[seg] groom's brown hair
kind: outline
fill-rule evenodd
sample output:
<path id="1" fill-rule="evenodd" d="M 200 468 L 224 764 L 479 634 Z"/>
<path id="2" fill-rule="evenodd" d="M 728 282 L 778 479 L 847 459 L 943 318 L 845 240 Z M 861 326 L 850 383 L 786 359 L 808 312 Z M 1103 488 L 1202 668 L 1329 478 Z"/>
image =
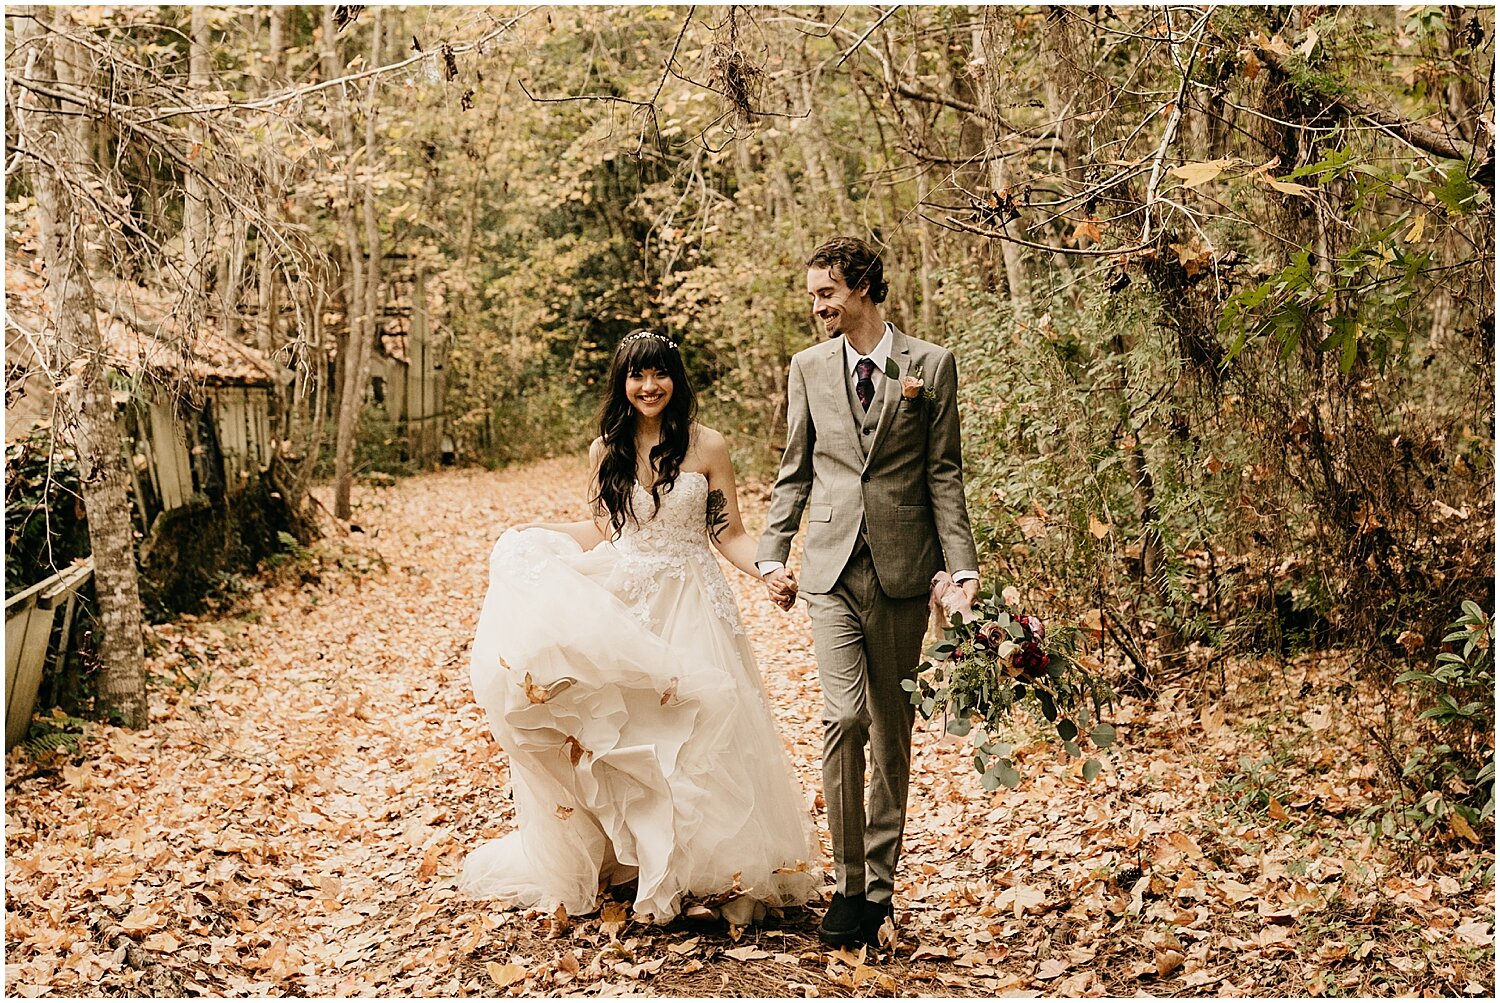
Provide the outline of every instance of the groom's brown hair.
<path id="1" fill-rule="evenodd" d="M 807 268 L 826 268 L 853 290 L 859 289 L 861 285 L 868 284 L 868 294 L 872 302 L 879 304 L 886 298 L 889 287 L 883 276 L 883 265 L 878 251 L 868 243 L 855 237 L 835 237 L 817 248 L 807 262 Z"/>

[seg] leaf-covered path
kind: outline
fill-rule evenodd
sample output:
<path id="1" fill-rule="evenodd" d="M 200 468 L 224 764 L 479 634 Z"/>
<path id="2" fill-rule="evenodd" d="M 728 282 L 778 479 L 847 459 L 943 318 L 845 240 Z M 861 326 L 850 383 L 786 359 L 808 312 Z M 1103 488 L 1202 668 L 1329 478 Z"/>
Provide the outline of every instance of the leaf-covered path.
<path id="1" fill-rule="evenodd" d="M 519 521 L 581 517 L 582 463 L 572 458 L 506 470 L 432 473 L 356 494 L 355 533 L 329 539 L 266 577 L 222 613 L 154 628 L 152 726 L 143 732 L 93 728 L 77 755 L 8 759 L 6 798 L 6 995 L 890 995 L 993 995 L 1013 990 L 1059 995 L 1483 994 L 1493 987 L 1493 889 L 1475 873 L 1494 861 L 1453 836 L 1442 853 L 1393 855 L 1358 835 L 1350 823 L 1375 794 L 1373 754 L 1331 709 L 1372 698 L 1334 693 L 1335 659 L 1240 669 L 1241 683 L 1211 705 L 1187 691 L 1116 710 L 1121 753 L 1092 784 L 1040 743 L 1022 755 L 1027 779 L 1018 791 L 983 792 L 963 742 L 919 722 L 906 852 L 899 878 L 900 938 L 893 950 L 829 954 L 814 939 L 815 913 L 794 911 L 765 927 L 735 931 L 714 920 L 641 927 L 618 904 L 573 922 L 462 900 L 452 887 L 466 849 L 512 825 L 505 763 L 468 691 L 467 650 L 484 587 L 486 553 L 500 529 Z M 806 614 L 775 611 L 757 585 L 731 572 L 781 729 L 814 809 L 819 807 L 819 701 Z M 764 490 L 747 489 L 743 500 L 751 526 L 763 519 Z"/>

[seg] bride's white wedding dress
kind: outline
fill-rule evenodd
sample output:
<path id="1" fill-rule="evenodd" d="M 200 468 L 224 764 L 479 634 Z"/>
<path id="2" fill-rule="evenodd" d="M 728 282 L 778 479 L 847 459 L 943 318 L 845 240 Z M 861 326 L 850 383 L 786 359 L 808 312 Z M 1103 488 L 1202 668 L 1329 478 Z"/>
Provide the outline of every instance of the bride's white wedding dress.
<path id="1" fill-rule="evenodd" d="M 636 881 L 636 915 L 664 922 L 680 913 L 683 899 L 741 893 L 741 903 L 802 904 L 822 885 L 808 812 L 778 735 L 729 586 L 710 548 L 705 527 L 707 477 L 684 471 L 653 514 L 650 493 L 636 485 L 634 504 L 640 520 L 617 540 L 584 552 L 567 534 L 541 529 L 507 531 L 491 551 L 489 589 L 476 633 L 471 666 L 474 693 L 509 761 L 518 830 L 475 849 L 466 860 L 460 886 L 466 894 L 581 915 L 595 910 L 601 886 Z"/>

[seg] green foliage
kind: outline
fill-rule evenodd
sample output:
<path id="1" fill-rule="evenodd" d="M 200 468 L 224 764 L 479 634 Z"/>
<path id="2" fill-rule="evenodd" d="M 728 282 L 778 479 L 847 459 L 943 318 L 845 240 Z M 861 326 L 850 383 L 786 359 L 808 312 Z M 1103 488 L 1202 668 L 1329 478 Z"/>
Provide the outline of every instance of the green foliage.
<path id="1" fill-rule="evenodd" d="M 21 745 L 28 757 L 34 761 L 48 760 L 60 752 L 77 755 L 90 727 L 89 721 L 64 713 L 60 710 L 54 710 L 53 714 L 35 719 Z"/>
<path id="2" fill-rule="evenodd" d="M 901 681 L 913 705 L 927 720 L 941 713 L 950 734 L 970 737 L 975 748 L 974 765 L 986 789 L 1015 788 L 1021 783 L 1011 744 L 1000 740 L 1012 729 L 1012 708 L 1020 703 L 1052 728 L 1070 756 L 1083 757 L 1085 748 L 1108 749 L 1115 741 L 1114 727 L 1099 718 L 1112 697 L 1107 686 L 1071 657 L 1072 632 L 1063 632 L 1061 645 L 1052 651 L 1044 650 L 1036 617 L 1013 618 L 995 592 L 980 592 L 970 622 L 955 612 L 944 630 L 944 640 L 936 644 L 913 678 Z M 1102 765 L 1092 756 L 1081 765 L 1085 779 L 1094 779 Z"/>
<path id="3" fill-rule="evenodd" d="M 18 591 L 51 575 L 91 552 L 79 483 L 76 456 L 70 448 L 55 445 L 49 428 L 40 427 L 25 437 L 5 445 L 5 495 L 6 529 L 5 572 L 9 590 Z"/>
<path id="4" fill-rule="evenodd" d="M 1430 722 L 1428 742 L 1413 748 L 1402 771 L 1403 782 L 1417 794 L 1415 802 L 1404 805 L 1406 818 L 1424 832 L 1453 811 L 1461 815 L 1470 828 L 1494 826 L 1495 657 L 1493 647 L 1493 618 L 1477 604 L 1467 600 L 1462 603 L 1462 614 L 1449 628 L 1443 640 L 1445 648 L 1430 667 L 1402 672 L 1395 684 L 1408 687 L 1431 702 L 1418 716 L 1419 721 Z"/>

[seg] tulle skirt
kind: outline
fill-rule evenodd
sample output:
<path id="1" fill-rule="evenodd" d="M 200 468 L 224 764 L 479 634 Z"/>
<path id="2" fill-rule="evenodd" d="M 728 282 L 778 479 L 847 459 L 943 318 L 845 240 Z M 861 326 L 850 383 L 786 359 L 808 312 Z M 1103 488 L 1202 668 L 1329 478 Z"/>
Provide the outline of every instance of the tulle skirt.
<path id="1" fill-rule="evenodd" d="M 709 553 L 641 554 L 607 543 L 585 552 L 566 534 L 533 529 L 505 533 L 491 552 L 489 587 L 473 646 L 471 673 L 475 695 L 509 760 L 517 830 L 474 850 L 466 861 L 459 888 L 471 895 L 551 911 L 562 905 L 571 915 L 592 912 L 603 887 L 635 881 L 634 908 L 639 917 L 665 922 L 680 913 L 684 898 L 741 899 L 780 907 L 812 899 L 821 883 L 809 814 L 770 713 L 751 651 L 716 562 Z"/>

